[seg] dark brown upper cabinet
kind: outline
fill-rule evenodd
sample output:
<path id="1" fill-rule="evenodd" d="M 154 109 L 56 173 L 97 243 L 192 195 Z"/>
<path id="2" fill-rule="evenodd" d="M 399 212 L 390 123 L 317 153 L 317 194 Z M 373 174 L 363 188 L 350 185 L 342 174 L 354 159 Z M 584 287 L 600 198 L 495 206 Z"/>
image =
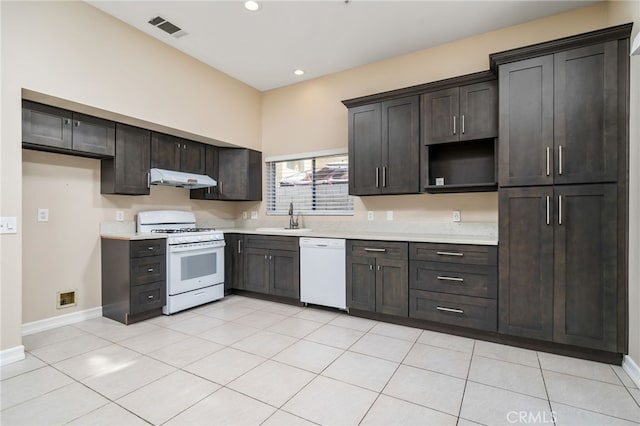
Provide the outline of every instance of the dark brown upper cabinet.
<path id="1" fill-rule="evenodd" d="M 501 186 L 512 186 L 612 182 L 617 181 L 618 145 L 620 126 L 620 95 L 618 41 L 616 40 L 500 65 L 499 69 L 500 101 L 500 155 L 499 182 Z"/>
<path id="2" fill-rule="evenodd" d="M 218 155 L 218 176 L 217 185 L 218 199 L 223 200 L 250 201 L 258 201 L 262 200 L 262 156 L 261 152 L 242 148 L 219 148 Z"/>
<path id="3" fill-rule="evenodd" d="M 432 92 L 422 95 L 422 136 L 423 144 L 427 145 L 481 139 L 496 138 L 498 133 L 497 106 L 498 98 L 496 81 L 492 80 L 458 87 L 454 87 Z"/>
<path id="4" fill-rule="evenodd" d="M 219 148 L 208 144 L 205 148 L 205 174 L 212 178 L 217 182 L 219 173 Z M 216 187 L 211 187 L 191 190 L 190 197 L 192 199 L 215 200 L 219 199 L 219 193 L 217 185 Z"/>
<path id="5" fill-rule="evenodd" d="M 115 157 L 101 160 L 101 194 L 146 195 L 150 194 L 148 176 L 150 165 L 150 153 L 151 131 L 123 124 L 116 123 Z"/>
<path id="6" fill-rule="evenodd" d="M 151 143 L 151 167 L 156 168 L 179 171 L 198 174 L 205 174 L 206 170 L 205 163 L 205 144 L 182 139 L 175 136 L 152 132 Z"/>
<path id="7" fill-rule="evenodd" d="M 353 195 L 370 195 L 415 193 L 419 192 L 419 100 L 417 95 L 368 105 L 349 108 L 349 167 L 350 171 L 349 192 Z"/>
<path id="8" fill-rule="evenodd" d="M 115 123 L 111 121 L 33 102 L 22 100 L 22 139 L 24 148 L 97 158 L 113 157 L 115 149 Z"/>

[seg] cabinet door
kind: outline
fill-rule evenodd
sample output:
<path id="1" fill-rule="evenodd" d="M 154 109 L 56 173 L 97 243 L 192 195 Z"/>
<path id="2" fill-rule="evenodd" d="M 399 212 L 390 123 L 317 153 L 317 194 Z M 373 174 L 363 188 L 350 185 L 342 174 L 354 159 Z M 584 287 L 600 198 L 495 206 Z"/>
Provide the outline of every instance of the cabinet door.
<path id="1" fill-rule="evenodd" d="M 263 249 L 247 248 L 244 255 L 244 261 L 245 265 L 244 272 L 243 288 L 246 290 L 267 294 L 269 293 L 269 268 L 268 251 Z"/>
<path id="2" fill-rule="evenodd" d="M 299 256 L 297 251 L 270 250 L 269 253 L 270 294 L 298 299 L 300 295 L 299 286 Z"/>
<path id="3" fill-rule="evenodd" d="M 553 124 L 554 120 L 553 89 L 553 55 L 540 57 L 506 64 L 499 66 L 499 186 L 515 186 L 544 185 L 553 183 Z"/>
<path id="4" fill-rule="evenodd" d="M 376 296 L 375 298 L 376 282 L 375 258 L 365 257 L 347 256 L 347 278 L 346 282 L 347 288 L 347 306 L 350 308 L 374 312 L 376 307 Z"/>
<path id="5" fill-rule="evenodd" d="M 615 184 L 556 187 L 555 196 L 557 205 L 555 223 L 555 254 L 554 279 L 555 283 L 554 306 L 554 341 L 562 343 L 615 352 L 617 348 L 617 237 L 617 188 Z"/>
<path id="6" fill-rule="evenodd" d="M 543 340 L 552 340 L 553 326 L 553 189 L 549 187 L 500 189 L 499 198 L 499 329 L 501 333 Z"/>
<path id="7" fill-rule="evenodd" d="M 205 149 L 205 174 L 209 176 L 217 182 L 219 174 L 219 154 L 218 147 L 207 145 Z M 193 190 L 191 190 L 190 198 L 195 199 L 218 199 L 218 186 L 215 187 L 211 187 Z"/>
<path id="8" fill-rule="evenodd" d="M 498 104 L 497 83 L 493 81 L 484 82 L 460 87 L 459 91 L 460 113 L 460 141 L 469 140 L 494 138 L 498 136 L 498 121 L 497 117 L 498 109 Z"/>
<path id="9" fill-rule="evenodd" d="M 111 156 L 115 155 L 115 122 L 110 121 L 78 113 L 73 113 L 72 150 L 85 152 L 98 155 Z"/>
<path id="10" fill-rule="evenodd" d="M 382 152 L 381 125 L 382 116 L 380 103 L 379 103 L 349 109 L 348 127 L 349 159 L 349 194 L 354 195 L 366 195 L 379 194 L 381 190 L 381 156 Z"/>
<path id="11" fill-rule="evenodd" d="M 206 174 L 206 158 L 205 149 L 206 145 L 201 143 L 190 141 L 183 141 L 180 156 L 180 160 L 181 166 L 180 171 L 189 173 L 202 174 Z"/>
<path id="12" fill-rule="evenodd" d="M 146 195 L 150 194 L 148 183 L 148 174 L 150 166 L 150 131 L 135 127 L 117 123 L 116 128 L 116 144 L 115 155 L 113 159 L 101 160 L 101 193 L 110 193 L 132 195 Z"/>
<path id="13" fill-rule="evenodd" d="M 259 152 L 246 149 L 231 149 L 223 148 L 219 150 L 218 191 L 218 198 L 222 200 L 261 200 L 262 196 L 262 168 L 261 153 Z"/>
<path id="14" fill-rule="evenodd" d="M 409 300 L 408 289 L 408 261 L 404 260 L 396 260 L 392 259 L 378 258 L 376 261 L 376 283 L 375 287 L 376 303 L 376 312 L 392 315 L 408 317 L 408 304 Z"/>
<path id="15" fill-rule="evenodd" d="M 233 288 L 238 289 L 243 289 L 243 269 L 244 265 L 243 258 L 243 234 L 224 233 L 226 245 L 225 248 L 225 292 Z"/>
<path id="16" fill-rule="evenodd" d="M 22 101 L 22 139 L 23 143 L 49 146 L 58 148 L 71 149 L 72 145 L 72 113 L 69 111 L 40 104 L 27 101 Z"/>
<path id="17" fill-rule="evenodd" d="M 612 41 L 607 43 L 561 52 L 554 55 L 554 104 L 555 176 L 554 183 L 572 183 L 615 182 L 617 178 L 618 124 L 618 41 Z"/>
<path id="18" fill-rule="evenodd" d="M 152 132 L 151 139 L 151 168 L 157 168 L 169 170 L 179 171 L 181 166 L 180 161 L 180 156 L 182 144 L 182 140 L 176 137 L 159 133 Z"/>
<path id="19" fill-rule="evenodd" d="M 420 191 L 419 182 L 419 96 L 408 97 L 382 103 L 382 174 L 380 183 L 383 193 L 395 194 L 408 193 L 416 193 Z"/>
<path id="20" fill-rule="evenodd" d="M 423 144 L 428 145 L 449 142 L 454 142 L 459 140 L 460 125 L 459 118 L 459 90 L 457 87 L 429 93 L 422 95 L 423 118 L 422 125 Z"/>

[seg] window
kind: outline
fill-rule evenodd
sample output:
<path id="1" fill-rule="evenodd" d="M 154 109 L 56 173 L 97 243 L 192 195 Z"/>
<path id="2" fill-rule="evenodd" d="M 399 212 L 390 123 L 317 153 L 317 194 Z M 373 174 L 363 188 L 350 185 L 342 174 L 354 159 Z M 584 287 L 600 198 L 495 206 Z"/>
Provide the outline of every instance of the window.
<path id="1" fill-rule="evenodd" d="M 293 203 L 295 214 L 310 215 L 353 215 L 353 202 L 348 190 L 348 155 L 344 154 L 334 155 L 314 156 L 306 158 L 298 158 L 275 161 L 266 161 L 267 213 L 274 215 L 288 214 L 290 203 Z"/>

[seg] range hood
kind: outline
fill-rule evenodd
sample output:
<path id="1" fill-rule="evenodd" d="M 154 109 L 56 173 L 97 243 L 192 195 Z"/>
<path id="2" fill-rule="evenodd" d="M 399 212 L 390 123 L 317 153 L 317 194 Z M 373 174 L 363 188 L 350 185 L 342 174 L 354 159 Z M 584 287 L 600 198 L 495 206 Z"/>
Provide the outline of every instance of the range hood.
<path id="1" fill-rule="evenodd" d="M 197 189 L 217 186 L 217 182 L 209 176 L 162 169 L 152 168 L 149 173 L 149 183 L 153 185 L 159 185 L 179 187 L 190 189 Z"/>

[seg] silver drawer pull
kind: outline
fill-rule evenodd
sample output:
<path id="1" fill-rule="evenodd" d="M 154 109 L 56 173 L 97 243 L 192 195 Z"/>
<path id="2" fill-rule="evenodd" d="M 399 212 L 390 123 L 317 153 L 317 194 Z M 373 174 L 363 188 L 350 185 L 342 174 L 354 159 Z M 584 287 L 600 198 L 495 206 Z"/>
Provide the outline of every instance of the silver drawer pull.
<path id="1" fill-rule="evenodd" d="M 455 277 L 441 276 L 437 276 L 438 281 L 439 280 L 450 281 L 459 282 L 463 282 L 464 280 L 463 278 Z"/>
<path id="2" fill-rule="evenodd" d="M 152 272 L 155 270 L 152 268 L 148 268 L 147 270 L 148 272 Z"/>
<path id="3" fill-rule="evenodd" d="M 460 314 L 464 314 L 464 311 L 460 309 L 450 308 L 438 306 L 435 308 L 440 311 L 455 313 Z"/>
<path id="4" fill-rule="evenodd" d="M 148 298 L 148 299 L 152 299 L 155 297 L 153 295 L 149 295 Z"/>
<path id="5" fill-rule="evenodd" d="M 148 249 L 149 251 L 153 251 L 154 249 L 154 247 L 153 246 L 149 246 Z"/>
<path id="6" fill-rule="evenodd" d="M 382 248 L 365 248 L 363 249 L 367 252 L 378 252 L 385 253 L 386 251 L 386 249 Z"/>
<path id="7" fill-rule="evenodd" d="M 453 252 L 437 251 L 437 255 L 446 256 L 457 256 L 461 257 L 464 256 L 464 253 L 457 252 Z"/>

